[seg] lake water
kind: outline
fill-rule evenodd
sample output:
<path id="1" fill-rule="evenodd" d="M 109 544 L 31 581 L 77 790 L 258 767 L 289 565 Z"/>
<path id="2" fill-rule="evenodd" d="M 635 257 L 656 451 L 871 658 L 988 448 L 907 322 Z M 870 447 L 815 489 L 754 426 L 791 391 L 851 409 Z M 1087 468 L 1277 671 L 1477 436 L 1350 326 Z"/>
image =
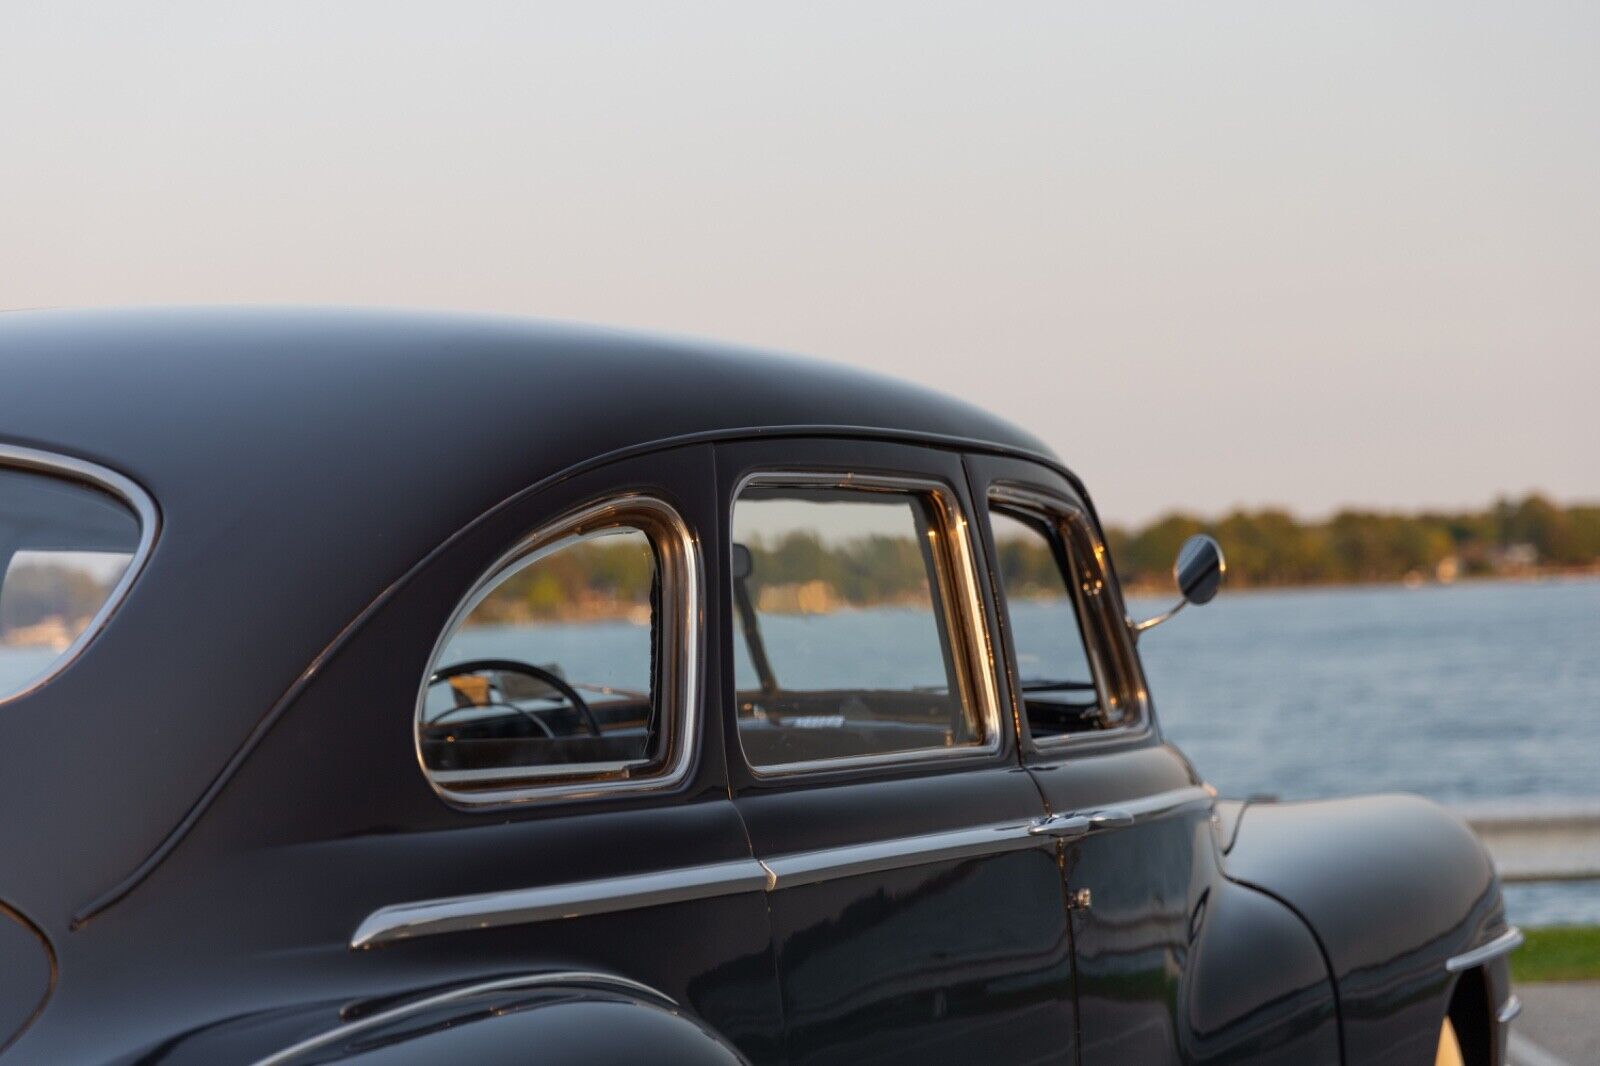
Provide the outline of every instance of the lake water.
<path id="1" fill-rule="evenodd" d="M 1163 727 L 1209 781 L 1228 797 L 1268 792 L 1289 800 L 1382 791 L 1410 791 L 1455 805 L 1600 800 L 1600 580 L 1473 584 L 1410 589 L 1384 587 L 1227 594 L 1146 634 L 1140 649 Z M 776 615 L 763 624 L 781 680 L 797 679 L 807 660 L 832 662 L 834 684 L 881 679 L 887 669 L 904 672 L 892 680 L 910 684 L 937 681 L 937 661 L 925 654 L 931 634 L 925 617 L 900 608 L 815 618 Z M 552 627 L 540 635 L 540 662 L 559 662 L 570 679 L 642 688 L 646 681 L 648 630 L 625 623 L 604 623 L 589 628 Z M 1561 921 L 1600 922 L 1600 883 L 1508 887 L 1513 918 L 1530 925 Z M 529 635 L 506 627 L 463 632 L 460 655 L 525 655 Z M 9 671 L 18 673 L 41 652 L 0 649 L 0 685 Z M 879 653 L 886 632 L 907 643 L 906 654 L 889 661 Z M 1134 613 L 1153 613 L 1165 604 L 1137 601 Z"/>
<path id="2" fill-rule="evenodd" d="M 1384 587 L 1223 595 L 1203 609 L 1189 609 L 1142 639 L 1141 654 L 1164 731 L 1225 796 L 1271 793 L 1289 799 L 1384 791 L 1412 791 L 1453 805 L 1541 804 L 1600 799 L 1600 580 L 1475 584 L 1414 589 Z M 1530 925 L 1570 922 L 1600 923 L 1600 883 L 1506 886 L 1511 919 Z M 1137 602 L 1134 613 L 1154 612 L 1158 603 Z"/>

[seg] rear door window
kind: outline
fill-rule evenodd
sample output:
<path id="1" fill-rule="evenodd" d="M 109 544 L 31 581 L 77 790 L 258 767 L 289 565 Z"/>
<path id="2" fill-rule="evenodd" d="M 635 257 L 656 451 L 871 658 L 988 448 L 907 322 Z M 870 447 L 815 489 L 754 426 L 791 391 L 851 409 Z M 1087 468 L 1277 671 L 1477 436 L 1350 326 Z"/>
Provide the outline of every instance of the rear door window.
<path id="1" fill-rule="evenodd" d="M 994 726 L 980 710 L 972 636 L 969 554 L 950 496 L 938 488 L 920 485 L 795 483 L 778 478 L 748 481 L 733 510 L 733 589 L 736 627 L 735 670 L 741 743 L 752 768 L 773 770 L 844 761 L 969 750 L 995 743 Z"/>

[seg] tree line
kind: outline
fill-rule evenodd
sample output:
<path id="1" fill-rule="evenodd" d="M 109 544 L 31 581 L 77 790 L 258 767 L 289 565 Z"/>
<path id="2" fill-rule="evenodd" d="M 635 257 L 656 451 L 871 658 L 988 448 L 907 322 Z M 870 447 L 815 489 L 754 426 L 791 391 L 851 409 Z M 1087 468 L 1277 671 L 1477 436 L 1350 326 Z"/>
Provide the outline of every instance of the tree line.
<path id="1" fill-rule="evenodd" d="M 1589 569 L 1600 566 L 1600 505 L 1561 506 L 1536 493 L 1517 500 L 1502 499 L 1482 511 L 1399 514 L 1347 509 L 1324 521 L 1305 522 L 1279 509 L 1239 510 L 1213 521 L 1177 512 L 1137 529 L 1107 528 L 1107 540 L 1124 584 L 1169 587 L 1172 562 L 1181 543 L 1193 533 L 1210 533 L 1224 547 L 1231 583 L 1250 587 L 1397 581 L 1415 575 L 1424 579 Z"/>
<path id="2" fill-rule="evenodd" d="M 1231 586 L 1276 586 L 1397 581 L 1414 575 L 1427 579 L 1600 567 L 1600 505 L 1560 506 L 1537 494 L 1515 501 L 1503 500 L 1482 511 L 1397 514 L 1347 509 L 1324 521 L 1305 522 L 1279 509 L 1239 510 L 1214 521 L 1176 512 L 1137 529 L 1107 527 L 1107 539 L 1123 584 L 1136 588 L 1170 590 L 1172 561 L 1185 538 L 1201 531 L 1217 537 L 1227 556 Z M 468 624 L 633 618 L 649 604 L 656 563 L 645 535 L 636 531 L 568 545 L 510 574 L 474 611 Z M 781 594 L 807 585 L 823 587 L 830 607 L 925 602 L 928 593 L 926 563 L 921 545 L 911 537 L 868 535 L 844 541 L 824 539 L 818 532 L 799 528 L 772 539 L 751 537 L 749 589 L 766 610 L 799 610 Z M 1059 594 L 1063 588 L 1055 561 L 1042 537 L 997 529 L 998 563 L 1011 596 Z M 44 608 L 33 594 L 10 605 L 15 614 L 33 618 Z M 86 589 L 70 586 L 74 604 L 87 603 Z M 58 577 L 51 590 L 59 597 L 69 589 Z"/>

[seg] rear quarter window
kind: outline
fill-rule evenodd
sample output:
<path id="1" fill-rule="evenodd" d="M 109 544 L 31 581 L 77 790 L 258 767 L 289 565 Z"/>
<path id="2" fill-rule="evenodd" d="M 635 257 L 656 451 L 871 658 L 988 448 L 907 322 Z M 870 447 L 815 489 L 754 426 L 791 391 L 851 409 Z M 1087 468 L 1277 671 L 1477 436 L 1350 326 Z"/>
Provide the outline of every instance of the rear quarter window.
<path id="1" fill-rule="evenodd" d="M 0 448 L 0 701 L 14 699 L 42 686 L 76 657 L 106 622 L 133 580 L 155 535 L 155 511 L 143 493 L 122 477 L 97 466 L 26 450 Z"/>
<path id="2" fill-rule="evenodd" d="M 687 769 L 695 716 L 694 677 L 699 605 L 698 545 L 674 510 L 661 500 L 631 494 L 594 504 L 534 532 L 488 570 L 462 600 L 436 646 L 418 698 L 416 733 L 420 762 L 435 790 L 460 803 L 500 803 L 666 785 L 681 778 Z"/>

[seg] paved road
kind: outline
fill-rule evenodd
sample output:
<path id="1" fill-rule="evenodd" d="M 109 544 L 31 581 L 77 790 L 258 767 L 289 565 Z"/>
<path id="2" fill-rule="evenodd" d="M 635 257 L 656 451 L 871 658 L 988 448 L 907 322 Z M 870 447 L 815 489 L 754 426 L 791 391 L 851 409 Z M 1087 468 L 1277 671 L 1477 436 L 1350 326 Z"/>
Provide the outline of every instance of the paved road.
<path id="1" fill-rule="evenodd" d="M 1523 1013 L 1513 1024 L 1509 1054 L 1510 1066 L 1600 1066 L 1600 982 L 1523 984 L 1515 990 L 1525 1006 Z"/>

